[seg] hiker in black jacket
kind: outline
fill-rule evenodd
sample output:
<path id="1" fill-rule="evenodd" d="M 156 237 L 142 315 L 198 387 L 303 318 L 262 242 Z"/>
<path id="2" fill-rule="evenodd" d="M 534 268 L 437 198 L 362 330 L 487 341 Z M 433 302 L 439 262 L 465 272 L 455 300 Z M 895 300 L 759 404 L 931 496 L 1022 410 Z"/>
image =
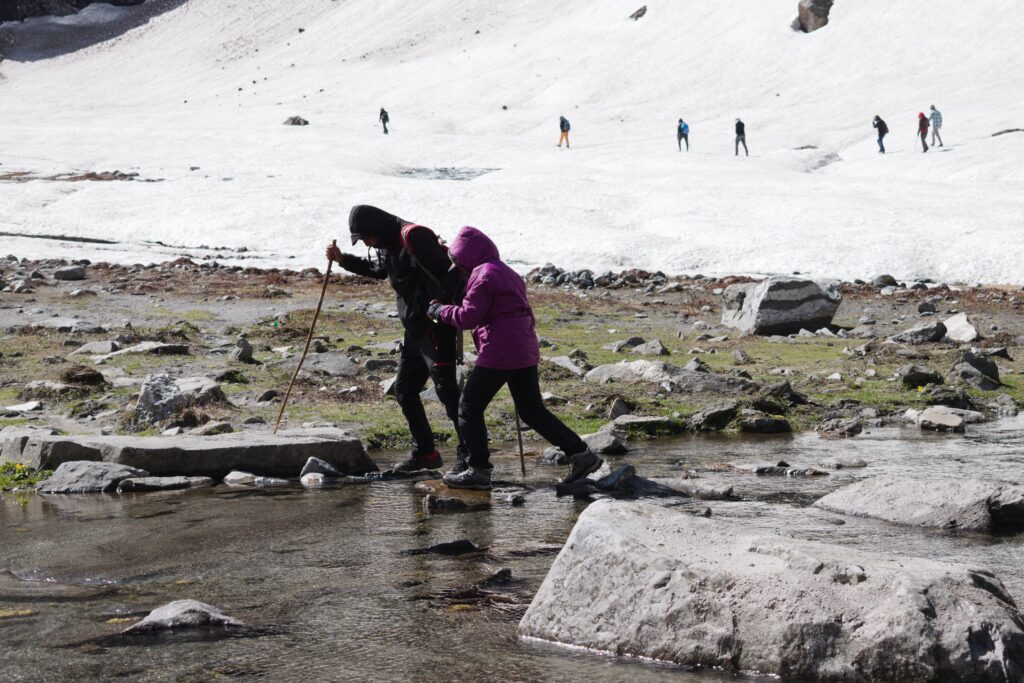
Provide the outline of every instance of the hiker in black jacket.
<path id="1" fill-rule="evenodd" d="M 737 117 L 735 124 L 735 132 L 736 136 L 735 141 L 735 155 L 738 155 L 738 149 L 741 143 L 744 148 L 746 156 L 750 156 L 748 151 L 745 139 L 745 124 Z"/>
<path id="2" fill-rule="evenodd" d="M 873 127 L 877 130 L 878 138 L 877 140 L 879 148 L 879 153 L 884 154 L 886 151 L 884 145 L 884 137 L 888 134 L 889 130 L 886 123 L 884 121 L 880 116 L 876 115 L 873 121 Z"/>
<path id="3" fill-rule="evenodd" d="M 386 136 L 389 133 L 387 125 L 389 121 L 389 115 L 387 111 L 383 107 L 380 109 L 379 120 L 383 126 L 383 132 Z"/>
<path id="4" fill-rule="evenodd" d="M 420 397 L 428 377 L 433 380 L 436 392 L 458 434 L 458 403 L 460 394 L 456 377 L 457 339 L 454 328 L 435 324 L 426 316 L 431 300 L 458 304 L 464 277 L 452 265 L 447 250 L 429 228 L 411 223 L 373 206 L 357 205 L 350 211 L 349 226 L 353 245 L 360 240 L 378 253 L 374 260 L 343 253 L 336 245 L 327 246 L 327 257 L 352 273 L 375 279 L 388 279 L 396 294 L 398 312 L 405 331 L 394 387 L 395 396 L 409 425 L 414 444 L 410 458 L 394 467 L 404 471 L 439 468 L 444 463 L 435 448 L 434 437 Z M 466 467 L 466 453 L 460 436 L 454 472 Z"/>

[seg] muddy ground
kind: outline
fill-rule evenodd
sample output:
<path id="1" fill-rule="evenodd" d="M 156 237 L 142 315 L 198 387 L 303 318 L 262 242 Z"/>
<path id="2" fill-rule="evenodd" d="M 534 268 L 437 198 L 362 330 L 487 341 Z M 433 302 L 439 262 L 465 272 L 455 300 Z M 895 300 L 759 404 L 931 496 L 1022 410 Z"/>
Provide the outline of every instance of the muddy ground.
<path id="1" fill-rule="evenodd" d="M 9 284 L 21 274 L 35 275 L 29 293 L 0 292 L 0 426 L 38 423 L 73 433 L 157 433 L 176 423 L 187 429 L 209 420 L 227 420 L 235 429 L 270 430 L 280 408 L 280 398 L 257 401 L 267 390 L 285 391 L 319 297 L 323 274 L 313 269 L 301 272 L 196 264 L 186 259 L 154 266 L 87 265 L 85 281 L 57 281 L 52 275 L 65 261 L 16 261 L 0 261 L 0 276 Z M 995 392 L 965 391 L 983 401 L 1005 392 L 1019 402 L 1024 398 L 1021 309 L 1024 295 L 1018 287 L 900 289 L 887 296 L 871 284 L 843 284 L 843 303 L 834 319 L 836 330 L 856 328 L 862 318 L 874 319 L 877 344 L 861 349 L 871 338 L 796 336 L 785 338 L 741 337 L 721 324 L 721 289 L 739 278 L 668 278 L 680 291 L 639 286 L 581 291 L 572 287 L 529 286 L 545 356 L 567 355 L 579 349 L 591 366 L 643 357 L 609 350 L 604 346 L 634 336 L 661 341 L 671 355 L 646 358 L 683 366 L 697 356 L 718 373 L 744 373 L 763 387 L 787 380 L 811 402 L 804 406 L 779 406 L 795 430 L 812 429 L 827 417 L 857 415 L 865 407 L 877 408 L 882 419 L 928 403 L 928 393 L 904 387 L 893 378 L 898 367 L 912 362 L 947 374 L 955 361 L 959 345 L 939 342 L 913 347 L 882 343 L 889 336 L 932 318 L 917 312 L 921 300 L 939 295 L 937 319 L 965 310 L 983 336 L 976 347 L 1007 347 L 1011 360 L 997 358 L 1004 386 Z M 356 361 L 348 376 L 327 376 L 314 369 L 301 375 L 285 412 L 285 424 L 330 423 L 352 428 L 372 448 L 400 448 L 410 445 L 401 412 L 380 386 L 394 374 L 389 368 L 365 369 L 367 359 L 398 360 L 388 344 L 403 336 L 388 283 L 332 274 L 316 334 L 317 350 Z M 667 391 L 655 383 L 594 385 L 546 361 L 542 365 L 542 390 L 555 395 L 551 408 L 580 433 L 591 433 L 608 420 L 609 401 L 620 396 L 636 414 L 670 416 L 684 426 L 687 416 L 726 397 Z M 169 422 L 142 428 L 131 420 L 139 385 L 149 373 L 218 377 L 231 369 L 233 376 L 219 380 L 228 400 L 197 407 Z M 23 413 L 3 409 L 26 400 L 25 385 L 34 380 L 60 381 L 75 364 L 93 367 L 103 373 L 105 382 L 41 397 L 43 410 Z M 127 354 L 97 363 L 91 355 L 68 356 L 82 343 L 118 338 L 124 346 L 144 339 L 188 344 L 188 355 Z M 492 440 L 509 441 L 515 437 L 511 400 L 504 390 L 488 411 Z M 442 442 L 453 432 L 437 400 L 426 400 L 428 413 Z M 231 360 L 229 353 L 239 335 L 245 335 L 255 348 L 255 364 Z M 737 396 L 745 405 L 757 402 L 759 392 Z M 742 364 L 733 356 L 738 348 L 751 359 Z M 69 317 L 79 322 L 69 330 Z"/>

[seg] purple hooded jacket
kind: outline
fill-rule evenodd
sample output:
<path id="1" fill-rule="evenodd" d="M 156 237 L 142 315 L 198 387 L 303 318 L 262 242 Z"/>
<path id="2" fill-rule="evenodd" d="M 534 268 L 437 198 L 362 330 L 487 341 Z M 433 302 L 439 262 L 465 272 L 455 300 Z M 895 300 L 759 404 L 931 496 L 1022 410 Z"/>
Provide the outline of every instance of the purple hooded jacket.
<path id="1" fill-rule="evenodd" d="M 450 249 L 451 258 L 458 266 L 471 271 L 462 305 L 449 305 L 441 307 L 437 314 L 440 322 L 462 330 L 471 329 L 478 354 L 477 366 L 502 370 L 510 370 L 536 366 L 539 362 L 539 351 L 533 313 L 527 298 L 526 286 L 522 278 L 500 259 L 497 247 L 485 234 L 472 226 L 464 226 L 452 242 Z"/>

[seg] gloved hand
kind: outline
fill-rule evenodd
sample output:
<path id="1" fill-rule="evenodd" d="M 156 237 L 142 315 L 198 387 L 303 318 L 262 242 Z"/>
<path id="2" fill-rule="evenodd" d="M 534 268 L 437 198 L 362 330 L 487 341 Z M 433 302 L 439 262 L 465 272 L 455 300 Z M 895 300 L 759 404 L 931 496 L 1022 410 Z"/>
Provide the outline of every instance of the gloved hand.
<path id="1" fill-rule="evenodd" d="M 439 311 L 444 305 L 443 303 L 435 299 L 430 304 L 428 308 L 427 313 L 428 318 L 435 322 L 439 322 Z"/>

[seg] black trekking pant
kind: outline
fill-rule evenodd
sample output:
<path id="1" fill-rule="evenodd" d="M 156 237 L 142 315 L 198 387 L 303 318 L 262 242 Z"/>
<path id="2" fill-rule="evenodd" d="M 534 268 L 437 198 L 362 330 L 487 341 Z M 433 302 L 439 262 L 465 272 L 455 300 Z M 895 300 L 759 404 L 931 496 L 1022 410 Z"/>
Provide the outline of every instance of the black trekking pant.
<path id="1" fill-rule="evenodd" d="M 437 395 L 454 427 L 461 447 L 462 441 L 458 420 L 459 390 L 456 371 L 456 331 L 451 326 L 433 325 L 419 334 L 406 331 L 394 386 L 396 398 L 408 423 L 414 444 L 414 455 L 429 455 L 435 448 L 434 435 L 426 415 L 420 395 L 426 384 L 428 378 L 432 379 Z"/>
<path id="2" fill-rule="evenodd" d="M 513 370 L 500 370 L 476 366 L 465 385 L 458 409 L 458 418 L 460 429 L 469 453 L 468 463 L 475 468 L 490 468 L 487 432 L 484 417 L 485 409 L 503 385 L 507 384 L 520 418 L 545 439 L 568 455 L 574 455 L 586 449 L 586 445 L 579 436 L 563 423 L 544 406 L 540 393 L 537 366 Z"/>
<path id="3" fill-rule="evenodd" d="M 740 144 L 742 144 L 745 152 L 745 156 L 749 156 L 749 153 L 745 139 L 745 134 L 743 135 L 737 135 L 735 143 L 735 155 L 738 155 L 738 151 Z"/>
<path id="4" fill-rule="evenodd" d="M 680 134 L 677 138 L 677 143 L 679 144 L 679 148 L 680 152 L 682 148 L 682 142 L 685 141 L 687 150 L 688 152 L 689 150 L 688 134 Z"/>
<path id="5" fill-rule="evenodd" d="M 884 135 L 880 135 L 878 136 L 878 140 L 879 152 L 881 153 L 885 153 L 884 140 Z"/>
<path id="6" fill-rule="evenodd" d="M 927 152 L 928 150 L 927 138 L 928 132 L 925 130 L 921 130 L 920 134 L 923 150 L 923 152 Z"/>

